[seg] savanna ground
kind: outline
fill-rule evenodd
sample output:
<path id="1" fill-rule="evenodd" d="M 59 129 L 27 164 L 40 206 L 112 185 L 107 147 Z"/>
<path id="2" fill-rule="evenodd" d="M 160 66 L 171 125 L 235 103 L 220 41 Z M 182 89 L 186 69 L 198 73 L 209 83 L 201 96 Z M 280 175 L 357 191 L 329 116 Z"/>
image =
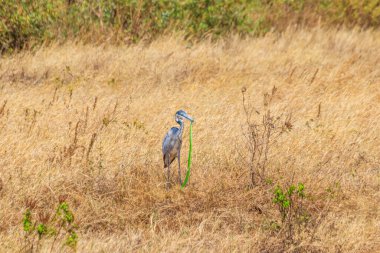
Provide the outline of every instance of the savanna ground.
<path id="1" fill-rule="evenodd" d="M 180 251 L 321 252 L 380 252 L 380 31 L 332 30 L 318 28 L 309 31 L 289 29 L 282 34 L 270 33 L 261 38 L 234 38 L 213 42 L 204 41 L 193 45 L 173 36 L 162 37 L 147 45 L 143 43 L 129 46 L 84 45 L 69 42 L 3 57 L 0 61 L 0 252 L 27 250 L 22 221 L 24 212 L 29 207 L 34 220 L 42 219 L 44 213 L 54 212 L 60 199 L 66 201 L 74 214 L 79 239 L 76 248 L 77 252 Z M 272 115 L 291 115 L 291 129 L 270 143 L 265 179 L 250 188 L 249 166 L 245 143 L 246 120 L 242 100 L 242 87 L 246 88 L 245 97 L 250 107 L 260 112 L 255 117 L 259 121 L 264 110 L 263 95 L 272 92 L 274 85 L 277 89 L 269 106 Z M 190 186 L 182 191 L 176 183 L 177 169 L 175 162 L 172 171 L 173 188 L 166 192 L 161 147 L 161 142 L 167 130 L 175 124 L 174 113 L 179 109 L 185 109 L 196 121 L 193 127 L 193 160 Z M 308 225 L 296 231 L 291 242 L 285 238 L 279 210 L 273 199 L 275 185 L 285 187 L 299 182 L 305 185 L 305 197 L 303 204 L 308 216 Z M 185 128 L 182 167 L 185 173 L 189 124 Z M 50 252 L 52 238 L 40 241 L 42 251 Z M 71 251 L 57 242 L 54 251 Z"/>

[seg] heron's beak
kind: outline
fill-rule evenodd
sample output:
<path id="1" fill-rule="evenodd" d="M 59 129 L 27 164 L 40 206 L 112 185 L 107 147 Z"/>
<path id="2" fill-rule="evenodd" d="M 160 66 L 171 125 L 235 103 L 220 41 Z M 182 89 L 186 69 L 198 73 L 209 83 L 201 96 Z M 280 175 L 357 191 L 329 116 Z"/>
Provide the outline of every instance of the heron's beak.
<path id="1" fill-rule="evenodd" d="M 194 121 L 194 119 L 187 114 L 185 113 L 183 116 L 191 122 L 193 123 Z"/>

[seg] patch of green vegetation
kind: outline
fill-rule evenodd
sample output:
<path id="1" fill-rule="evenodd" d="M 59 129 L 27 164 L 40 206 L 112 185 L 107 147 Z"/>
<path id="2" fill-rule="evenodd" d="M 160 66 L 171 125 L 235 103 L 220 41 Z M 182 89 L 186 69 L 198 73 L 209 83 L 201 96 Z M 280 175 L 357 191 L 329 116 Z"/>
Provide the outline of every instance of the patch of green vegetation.
<path id="1" fill-rule="evenodd" d="M 30 210 L 28 207 L 23 215 L 23 229 L 25 233 L 25 244 L 24 249 L 29 252 L 38 252 L 39 247 L 42 240 L 46 238 L 53 238 L 51 247 L 51 251 L 53 251 L 55 243 L 57 240 L 66 235 L 65 245 L 75 250 L 78 240 L 78 236 L 76 232 L 76 226 L 74 223 L 74 216 L 67 202 L 63 201 L 58 206 L 55 212 L 49 213 L 39 213 L 39 220 L 33 220 L 31 208 Z"/>
<path id="2" fill-rule="evenodd" d="M 274 195 L 273 202 L 277 206 L 279 211 L 281 215 L 281 225 L 275 222 L 276 226 L 272 230 L 275 228 L 278 230 L 283 227 L 286 241 L 289 242 L 294 243 L 297 237 L 296 235 L 311 231 L 307 228 L 311 223 L 311 216 L 304 207 L 305 191 L 305 187 L 303 183 L 298 183 L 297 187 L 293 184 L 288 187 L 282 188 L 281 186 L 277 185 L 274 190 Z"/>
<path id="3" fill-rule="evenodd" d="M 293 185 L 289 186 L 288 189 L 284 190 L 279 186 L 276 187 L 274 191 L 274 197 L 273 201 L 278 207 L 282 217 L 283 222 L 287 217 L 288 215 L 291 211 L 291 209 L 295 200 L 293 199 L 295 195 L 296 196 L 301 199 L 303 199 L 305 195 L 304 192 L 304 185 L 300 182 L 297 187 Z"/>
<path id="4" fill-rule="evenodd" d="M 348 0 L 344 1 L 332 0 L 189 0 L 101 0 L 97 1 L 85 0 L 37 0 L 33 1 L 23 0 L 12 1 L 0 0 L 0 52 L 9 52 L 26 47 L 30 47 L 53 40 L 64 41 L 69 38 L 83 37 L 87 40 L 111 39 L 115 42 L 136 42 L 142 39 L 151 40 L 157 36 L 169 32 L 181 31 L 187 39 L 199 39 L 210 37 L 214 39 L 233 33 L 241 35 L 259 36 L 264 34 L 272 28 L 279 30 L 283 29 L 290 23 L 312 24 L 321 18 L 325 23 L 336 24 L 357 25 L 367 27 L 378 27 L 380 23 L 380 0 Z"/>

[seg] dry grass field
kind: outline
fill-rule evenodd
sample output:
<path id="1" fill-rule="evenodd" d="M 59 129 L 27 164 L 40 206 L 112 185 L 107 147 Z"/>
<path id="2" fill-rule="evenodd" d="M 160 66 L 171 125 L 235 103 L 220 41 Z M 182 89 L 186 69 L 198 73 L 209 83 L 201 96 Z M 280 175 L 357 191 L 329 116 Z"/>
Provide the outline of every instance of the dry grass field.
<path id="1" fill-rule="evenodd" d="M 265 37 L 248 39 L 234 38 L 216 43 L 204 42 L 192 45 L 174 36 L 161 38 L 148 45 L 142 43 L 134 46 L 83 45 L 75 42 L 46 47 L 1 58 L 0 67 L 0 252 L 28 251 L 22 220 L 26 208 L 31 209 L 33 220 L 43 219 L 44 213 L 54 212 L 59 200 L 65 199 L 74 214 L 79 239 L 76 248 L 77 252 L 120 252 L 133 251 L 162 252 L 380 252 L 380 31 L 328 30 L 295 31 L 290 29 L 281 35 L 268 33 Z M 278 89 L 269 105 L 272 116 L 291 115 L 291 129 L 270 143 L 265 179 L 250 188 L 249 168 L 244 135 L 247 123 L 242 101 L 242 87 L 246 87 L 245 95 L 250 107 L 260 112 L 264 111 L 263 94 L 271 92 L 274 86 Z M 176 162 L 172 168 L 173 187 L 166 192 L 161 147 L 161 142 L 167 130 L 175 125 L 174 114 L 179 109 L 185 109 L 196 121 L 193 127 L 193 159 L 190 185 L 182 191 L 176 183 Z M 308 217 L 308 224 L 294 232 L 292 242 L 285 238 L 280 211 L 273 201 L 275 185 L 285 187 L 299 182 L 305 185 L 304 209 Z M 189 136 L 189 123 L 185 125 L 182 167 L 185 174 Z M 53 238 L 46 238 L 39 243 L 41 252 L 50 252 Z M 61 247 L 63 238 L 59 238 L 53 251 L 72 251 L 67 247 Z M 259 121 L 262 114 L 255 116 Z"/>

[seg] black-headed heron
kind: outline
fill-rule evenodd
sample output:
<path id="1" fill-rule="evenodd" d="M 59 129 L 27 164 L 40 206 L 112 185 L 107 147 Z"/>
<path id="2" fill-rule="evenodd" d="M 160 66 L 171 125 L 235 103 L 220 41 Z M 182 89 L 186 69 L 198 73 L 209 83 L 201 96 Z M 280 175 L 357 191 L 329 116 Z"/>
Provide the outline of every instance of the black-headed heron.
<path id="1" fill-rule="evenodd" d="M 175 160 L 176 156 L 178 160 L 178 169 L 179 183 L 182 184 L 181 176 L 180 161 L 180 154 L 182 142 L 182 137 L 184 126 L 183 120 L 186 119 L 192 122 L 194 121 L 184 110 L 178 110 L 175 115 L 175 121 L 179 124 L 179 128 L 177 127 L 172 127 L 168 132 L 165 137 L 163 141 L 162 147 L 164 166 L 164 168 L 167 168 L 167 179 L 166 186 L 168 190 L 170 183 L 170 164 Z"/>

